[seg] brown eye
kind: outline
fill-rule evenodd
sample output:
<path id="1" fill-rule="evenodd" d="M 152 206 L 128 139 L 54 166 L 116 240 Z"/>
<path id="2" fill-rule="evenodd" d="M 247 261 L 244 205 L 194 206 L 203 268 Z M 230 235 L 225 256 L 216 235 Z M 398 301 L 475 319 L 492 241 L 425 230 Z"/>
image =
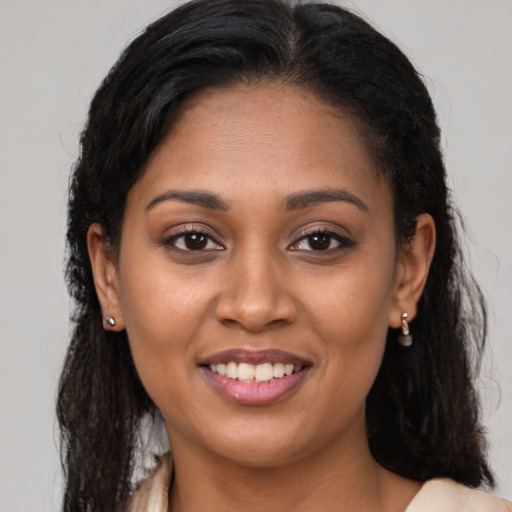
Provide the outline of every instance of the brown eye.
<path id="1" fill-rule="evenodd" d="M 219 244 L 207 234 L 199 231 L 190 231 L 175 235 L 174 235 L 164 241 L 164 245 L 173 247 L 182 251 L 190 252 L 191 251 L 214 250 L 222 250 L 225 248 Z"/>
<path id="2" fill-rule="evenodd" d="M 307 238 L 309 246 L 312 250 L 318 250 L 320 251 L 329 249 L 331 245 L 332 238 L 329 234 L 325 233 L 319 233 L 310 236 Z"/>
<path id="3" fill-rule="evenodd" d="M 303 236 L 293 244 L 290 247 L 291 250 L 310 252 L 328 252 L 350 248 L 354 246 L 354 242 L 344 237 L 337 233 L 329 231 L 315 231 Z"/>
<path id="4" fill-rule="evenodd" d="M 188 234 L 183 236 L 183 242 L 186 248 L 190 250 L 200 250 L 206 248 L 208 242 L 208 238 L 206 235 L 199 233 Z"/>

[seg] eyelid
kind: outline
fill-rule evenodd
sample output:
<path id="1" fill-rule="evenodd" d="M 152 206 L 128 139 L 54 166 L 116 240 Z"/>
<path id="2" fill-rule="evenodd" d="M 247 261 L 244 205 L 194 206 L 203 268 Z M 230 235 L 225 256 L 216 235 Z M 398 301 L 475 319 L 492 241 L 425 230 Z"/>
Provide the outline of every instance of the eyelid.
<path id="1" fill-rule="evenodd" d="M 204 251 L 213 250 L 225 250 L 225 246 L 217 240 L 217 236 L 211 235 L 211 230 L 196 224 L 185 224 L 173 228 L 174 232 L 164 237 L 162 241 L 161 245 L 166 246 L 171 246 L 175 249 L 182 252 L 195 252 L 199 253 Z M 175 242 L 188 234 L 198 234 L 206 236 L 211 241 L 221 248 L 196 250 L 188 249 L 183 249 L 176 246 Z"/>
<path id="2" fill-rule="evenodd" d="M 314 223 L 309 223 L 305 226 L 301 228 L 295 233 L 294 238 L 297 240 L 304 237 L 313 235 L 317 233 L 325 233 L 330 234 L 337 237 L 345 239 L 351 239 L 352 237 L 349 230 L 342 226 L 336 226 L 329 222 L 318 222 Z M 346 234 L 342 234 L 343 231 Z"/>
<path id="3" fill-rule="evenodd" d="M 297 233 L 295 240 L 289 247 L 292 250 L 311 252 L 328 253 L 339 250 L 350 248 L 355 246 L 356 242 L 352 240 L 349 236 L 343 235 L 334 229 L 326 226 L 315 226 L 313 227 L 305 228 Z M 314 249 L 304 250 L 306 249 L 293 249 L 293 246 L 295 246 L 306 239 L 317 234 L 323 234 L 328 236 L 335 240 L 339 243 L 339 246 L 329 249 L 315 251 Z"/>

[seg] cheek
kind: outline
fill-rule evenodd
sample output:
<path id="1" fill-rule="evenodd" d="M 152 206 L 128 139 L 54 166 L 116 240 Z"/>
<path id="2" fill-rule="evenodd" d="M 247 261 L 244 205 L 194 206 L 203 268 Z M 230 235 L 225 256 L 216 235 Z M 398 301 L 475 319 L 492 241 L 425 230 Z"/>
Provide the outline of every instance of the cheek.
<path id="1" fill-rule="evenodd" d="M 160 344 L 179 343 L 180 338 L 187 337 L 197 324 L 198 313 L 204 306 L 204 298 L 208 293 L 208 279 L 202 281 L 187 275 L 187 268 L 181 270 L 171 263 L 164 250 L 150 245 L 145 246 L 128 239 L 120 271 L 120 299 L 127 330 L 134 343 L 138 342 Z M 181 336 L 174 336 L 179 332 Z"/>
<path id="2" fill-rule="evenodd" d="M 332 419 L 324 423 L 320 433 L 325 438 L 333 437 L 353 425 L 355 429 L 364 416 L 364 404 L 380 368 L 386 344 L 387 325 L 386 318 L 383 312 L 386 308 L 386 300 L 381 296 L 367 295 L 367 301 L 360 301 L 345 290 L 339 290 L 340 299 L 337 307 L 326 304 L 324 310 L 319 315 L 316 329 L 323 344 L 325 357 L 319 370 L 322 383 L 318 388 L 325 390 L 325 394 L 320 394 L 316 397 L 318 409 L 331 411 Z"/>
<path id="3" fill-rule="evenodd" d="M 180 389 L 187 374 L 195 369 L 193 353 L 195 339 L 204 319 L 208 317 L 209 307 L 208 296 L 210 295 L 207 281 L 190 279 L 180 274 L 170 266 L 164 255 L 155 256 L 153 251 L 148 251 L 149 255 L 145 255 L 142 251 L 126 251 L 126 255 L 133 253 L 138 257 L 131 259 L 125 258 L 121 269 L 120 290 L 121 305 L 131 351 L 138 374 L 144 386 L 154 401 L 158 404 L 162 402 L 162 398 L 174 389 Z M 144 261 L 142 268 L 140 261 Z"/>
<path id="4" fill-rule="evenodd" d="M 307 301 L 307 306 L 312 312 L 312 316 L 317 325 L 318 329 L 327 333 L 327 339 L 345 341 L 353 340 L 355 349 L 359 345 L 363 345 L 376 339 L 381 340 L 387 334 L 388 320 L 394 301 L 394 266 L 391 259 L 390 264 L 383 268 L 380 264 L 370 265 L 352 266 L 345 268 L 337 269 L 327 276 L 325 286 L 310 286 L 310 291 Z"/>
<path id="5" fill-rule="evenodd" d="M 340 385 L 354 391 L 354 396 L 365 397 L 375 378 L 381 363 L 385 347 L 388 328 L 388 319 L 393 306 L 394 293 L 394 253 L 390 252 L 390 257 L 379 263 L 375 258 L 365 260 L 365 265 L 353 265 L 334 270 L 323 290 L 319 287 L 311 288 L 317 292 L 309 297 L 308 303 L 314 330 L 318 333 L 325 348 L 327 372 L 332 380 L 333 389 L 340 389 Z"/>

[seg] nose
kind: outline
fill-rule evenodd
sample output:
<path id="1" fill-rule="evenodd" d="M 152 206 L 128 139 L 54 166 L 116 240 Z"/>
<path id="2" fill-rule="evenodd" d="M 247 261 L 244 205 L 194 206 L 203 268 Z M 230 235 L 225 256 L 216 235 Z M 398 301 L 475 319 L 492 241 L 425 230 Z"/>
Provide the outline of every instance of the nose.
<path id="1" fill-rule="evenodd" d="M 260 332 L 271 326 L 283 325 L 293 322 L 297 315 L 297 306 L 291 290 L 291 284 L 287 278 L 287 273 L 280 267 L 277 255 L 270 254 L 264 255 L 259 252 L 249 254 L 240 254 L 227 265 L 222 291 L 218 300 L 215 313 L 218 321 L 229 326 L 237 326 L 251 332 Z"/>

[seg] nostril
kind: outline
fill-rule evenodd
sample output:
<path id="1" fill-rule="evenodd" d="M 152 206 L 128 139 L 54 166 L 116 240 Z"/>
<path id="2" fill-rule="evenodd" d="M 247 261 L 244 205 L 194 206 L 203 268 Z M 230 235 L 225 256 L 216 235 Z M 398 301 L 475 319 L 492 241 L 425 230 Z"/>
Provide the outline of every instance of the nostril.
<path id="1" fill-rule="evenodd" d="M 232 319 L 227 318 L 225 319 L 219 319 L 220 323 L 226 326 L 227 327 L 234 327 L 239 323 Z"/>

